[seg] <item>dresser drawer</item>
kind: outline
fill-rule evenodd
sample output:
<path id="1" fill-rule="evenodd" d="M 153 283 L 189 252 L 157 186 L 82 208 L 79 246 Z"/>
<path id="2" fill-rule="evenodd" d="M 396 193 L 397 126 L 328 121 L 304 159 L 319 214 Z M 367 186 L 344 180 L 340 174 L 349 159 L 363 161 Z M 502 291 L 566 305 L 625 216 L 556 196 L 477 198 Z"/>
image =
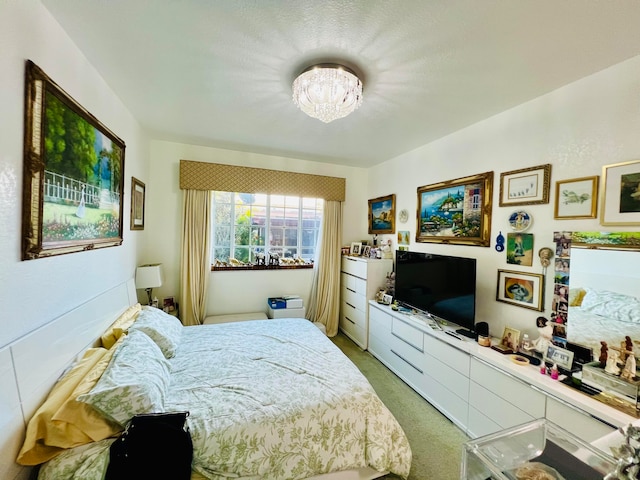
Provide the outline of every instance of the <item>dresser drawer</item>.
<path id="1" fill-rule="evenodd" d="M 366 297 L 363 295 L 343 287 L 341 293 L 343 302 L 349 303 L 350 305 L 359 310 L 366 312 L 368 306 Z"/>
<path id="2" fill-rule="evenodd" d="M 397 338 L 405 342 L 421 352 L 424 352 L 424 335 L 422 331 L 396 318 L 392 318 L 392 335 Z"/>
<path id="3" fill-rule="evenodd" d="M 351 291 L 362 295 L 366 295 L 367 289 L 367 283 L 364 279 L 357 277 L 353 275 L 342 272 L 341 275 L 341 283 L 343 287 Z"/>
<path id="4" fill-rule="evenodd" d="M 367 278 L 367 262 L 364 260 L 359 260 L 351 257 L 343 256 L 342 259 L 342 266 L 341 270 L 346 273 L 365 279 Z"/>
<path id="5" fill-rule="evenodd" d="M 367 336 L 366 330 L 363 325 L 356 322 L 351 318 L 341 313 L 339 325 L 343 332 L 349 337 L 358 345 L 362 348 L 366 350 L 368 341 Z"/>
<path id="6" fill-rule="evenodd" d="M 362 328 L 365 328 L 366 322 L 366 316 L 365 312 L 361 310 L 356 308 L 351 304 L 347 302 L 343 301 L 341 304 L 341 315 L 345 317 L 349 321 L 354 324 L 358 325 Z"/>
<path id="7" fill-rule="evenodd" d="M 447 366 L 455 370 L 467 378 L 469 376 L 470 362 L 470 356 L 469 354 L 447 344 L 429 335 L 424 335 L 424 348 L 426 353 L 446 363 Z"/>

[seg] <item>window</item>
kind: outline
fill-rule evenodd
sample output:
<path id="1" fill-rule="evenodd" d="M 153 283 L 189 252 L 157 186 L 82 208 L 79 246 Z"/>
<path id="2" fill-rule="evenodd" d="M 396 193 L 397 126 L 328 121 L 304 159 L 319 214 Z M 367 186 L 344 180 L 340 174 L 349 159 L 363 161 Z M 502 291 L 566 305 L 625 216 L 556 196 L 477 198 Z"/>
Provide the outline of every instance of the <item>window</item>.
<path id="1" fill-rule="evenodd" d="M 323 206 L 323 199 L 296 197 L 292 196 L 225 192 L 214 192 L 212 210 L 212 264 L 217 261 L 228 262 L 232 257 L 244 263 L 255 263 L 257 253 L 277 253 L 283 258 L 301 258 L 308 262 L 314 258 L 316 246 L 321 226 Z"/>

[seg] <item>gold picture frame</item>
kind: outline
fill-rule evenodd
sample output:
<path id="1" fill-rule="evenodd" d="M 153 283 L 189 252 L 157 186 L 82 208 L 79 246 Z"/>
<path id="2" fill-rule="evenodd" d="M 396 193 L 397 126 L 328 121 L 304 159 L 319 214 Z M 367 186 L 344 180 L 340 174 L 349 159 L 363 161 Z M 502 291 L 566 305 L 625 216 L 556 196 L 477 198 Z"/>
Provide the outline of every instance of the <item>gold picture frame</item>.
<path id="1" fill-rule="evenodd" d="M 514 353 L 519 350 L 520 334 L 519 330 L 509 327 L 505 327 L 503 334 L 500 341 L 500 345 L 503 349 L 507 349 L 513 351 Z"/>
<path id="2" fill-rule="evenodd" d="M 368 200 L 368 234 L 391 234 L 395 233 L 395 194 L 392 194 Z"/>
<path id="3" fill-rule="evenodd" d="M 546 164 L 533 167 L 500 173 L 500 195 L 499 206 L 531 205 L 549 203 L 550 178 L 551 174 L 551 164 Z"/>
<path id="4" fill-rule="evenodd" d="M 416 237 L 416 242 L 446 243 L 489 247 L 490 241 L 493 180 L 493 172 L 486 172 L 481 174 L 474 175 L 424 186 L 417 188 L 417 201 L 418 207 Z"/>
<path id="5" fill-rule="evenodd" d="M 543 311 L 544 277 L 542 274 L 538 274 L 499 269 L 498 273 L 496 293 L 496 300 L 502 302 L 538 311 Z"/>
<path id="6" fill-rule="evenodd" d="M 640 160 L 636 160 L 603 166 L 602 174 L 601 203 L 601 208 L 600 225 L 636 226 L 640 225 Z"/>
<path id="7" fill-rule="evenodd" d="M 130 230 L 144 230 L 145 220 L 145 207 L 146 187 L 144 183 L 132 176 L 131 189 L 131 197 L 130 220 Z"/>
<path id="8" fill-rule="evenodd" d="M 554 219 L 585 219 L 597 217 L 597 208 L 599 176 L 584 177 L 557 181 L 555 185 L 555 196 Z"/>
<path id="9" fill-rule="evenodd" d="M 35 64 L 27 60 L 25 74 L 25 87 L 22 248 L 22 260 L 28 260 L 121 245 L 123 240 L 124 142 L 65 92 Z"/>

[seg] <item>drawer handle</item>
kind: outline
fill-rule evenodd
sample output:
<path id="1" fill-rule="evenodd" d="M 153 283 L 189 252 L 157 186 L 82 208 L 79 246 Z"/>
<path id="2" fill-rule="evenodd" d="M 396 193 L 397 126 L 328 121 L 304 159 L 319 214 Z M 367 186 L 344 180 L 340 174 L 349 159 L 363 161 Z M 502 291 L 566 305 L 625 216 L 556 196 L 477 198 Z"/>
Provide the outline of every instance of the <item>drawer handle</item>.
<path id="1" fill-rule="evenodd" d="M 424 350 L 419 348 L 416 346 L 410 343 L 400 336 L 393 332 L 391 332 L 392 336 L 396 337 L 404 343 L 418 351 L 422 353 L 424 353 Z"/>
<path id="2" fill-rule="evenodd" d="M 356 262 L 356 260 L 351 258 L 348 258 L 347 256 L 346 260 Z"/>
<path id="3" fill-rule="evenodd" d="M 345 302 L 346 305 L 350 307 L 355 309 L 356 307 L 353 305 L 347 302 Z"/>
<path id="4" fill-rule="evenodd" d="M 422 370 L 409 361 L 407 360 L 398 353 L 392 349 L 389 350 L 400 359 L 416 370 L 421 374 L 425 373 Z"/>
<path id="5" fill-rule="evenodd" d="M 351 292 L 356 293 L 356 290 L 351 289 L 347 287 L 346 288 L 347 290 Z"/>
<path id="6" fill-rule="evenodd" d="M 350 322 L 355 325 L 356 323 L 348 317 L 347 316 L 343 317 Z"/>

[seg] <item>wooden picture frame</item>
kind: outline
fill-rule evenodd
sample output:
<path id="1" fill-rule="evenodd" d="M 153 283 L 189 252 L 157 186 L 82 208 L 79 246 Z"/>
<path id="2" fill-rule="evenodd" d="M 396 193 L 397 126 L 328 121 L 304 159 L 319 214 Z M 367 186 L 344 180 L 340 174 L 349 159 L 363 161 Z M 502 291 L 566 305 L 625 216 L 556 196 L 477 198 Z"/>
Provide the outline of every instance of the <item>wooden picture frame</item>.
<path id="1" fill-rule="evenodd" d="M 348 253 L 352 256 L 361 256 L 362 244 L 361 242 L 352 242 L 350 248 L 350 252 Z"/>
<path id="2" fill-rule="evenodd" d="M 597 217 L 597 205 L 599 176 L 584 177 L 557 181 L 555 185 L 555 196 L 554 219 L 585 219 Z"/>
<path id="3" fill-rule="evenodd" d="M 132 176 L 131 189 L 131 197 L 130 220 L 130 230 L 144 230 L 145 222 L 145 207 L 146 187 L 144 183 Z"/>
<path id="4" fill-rule="evenodd" d="M 499 269 L 498 273 L 496 295 L 496 300 L 502 302 L 538 311 L 543 311 L 543 282 L 544 278 L 542 274 L 538 274 Z"/>
<path id="5" fill-rule="evenodd" d="M 640 160 L 636 160 L 603 166 L 602 174 L 603 178 L 601 192 L 601 208 L 600 225 L 640 226 Z"/>
<path id="6" fill-rule="evenodd" d="M 124 142 L 86 110 L 54 82 L 34 62 L 26 61 L 25 92 L 22 243 L 22 259 L 27 260 L 120 245 L 123 239 Z"/>
<path id="7" fill-rule="evenodd" d="M 493 172 L 484 173 L 419 187 L 417 191 L 418 202 L 416 242 L 446 243 L 489 247 L 490 241 L 493 178 Z"/>
<path id="8" fill-rule="evenodd" d="M 640 232 L 602 232 L 576 231 L 571 233 L 571 248 L 577 248 L 600 249 L 619 250 L 627 250 L 640 251 Z"/>
<path id="9" fill-rule="evenodd" d="M 549 203 L 550 178 L 551 174 L 551 164 L 547 164 L 538 166 L 500 173 L 500 195 L 499 206 L 531 205 Z"/>
<path id="10" fill-rule="evenodd" d="M 395 194 L 389 195 L 368 200 L 368 234 L 391 234 L 395 233 Z"/>
<path id="11" fill-rule="evenodd" d="M 505 327 L 503 334 L 500 341 L 500 345 L 502 348 L 516 352 L 519 350 L 520 335 L 520 331 L 516 329 L 509 327 Z"/>

